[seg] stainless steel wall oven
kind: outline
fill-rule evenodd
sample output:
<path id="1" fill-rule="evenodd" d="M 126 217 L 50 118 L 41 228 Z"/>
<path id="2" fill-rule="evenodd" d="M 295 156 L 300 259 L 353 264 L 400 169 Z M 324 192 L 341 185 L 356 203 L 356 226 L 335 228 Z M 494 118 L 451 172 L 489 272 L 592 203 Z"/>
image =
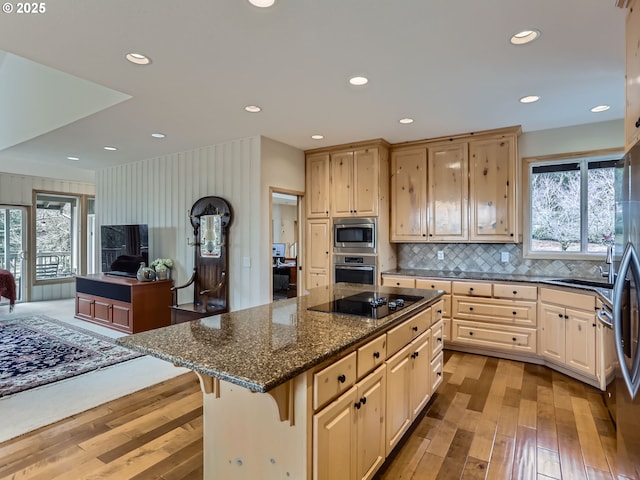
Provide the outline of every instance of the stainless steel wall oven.
<path id="1" fill-rule="evenodd" d="M 346 255 L 338 254 L 334 256 L 334 280 L 336 283 L 341 282 L 376 285 L 376 257 L 369 255 Z"/>

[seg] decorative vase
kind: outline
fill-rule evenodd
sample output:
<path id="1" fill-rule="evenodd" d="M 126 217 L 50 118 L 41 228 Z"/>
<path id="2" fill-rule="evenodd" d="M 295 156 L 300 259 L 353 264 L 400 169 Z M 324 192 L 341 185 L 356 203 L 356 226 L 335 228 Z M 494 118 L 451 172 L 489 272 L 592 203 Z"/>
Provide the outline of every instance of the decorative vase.
<path id="1" fill-rule="evenodd" d="M 147 282 L 152 281 L 156 279 L 156 271 L 151 268 L 145 266 L 145 262 L 141 262 L 138 270 L 136 276 L 139 281 Z"/>
<path id="2" fill-rule="evenodd" d="M 156 274 L 157 280 L 165 280 L 169 279 L 170 270 L 166 269 L 168 270 L 160 271 L 156 271 Z"/>

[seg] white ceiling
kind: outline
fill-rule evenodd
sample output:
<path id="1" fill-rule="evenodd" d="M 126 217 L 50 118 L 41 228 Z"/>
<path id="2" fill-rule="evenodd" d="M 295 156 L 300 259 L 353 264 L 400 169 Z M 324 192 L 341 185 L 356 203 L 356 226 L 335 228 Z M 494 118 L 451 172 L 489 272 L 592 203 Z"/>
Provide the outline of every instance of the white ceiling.
<path id="1" fill-rule="evenodd" d="M 106 87 L 119 99 L 100 112 L 75 88 L 73 100 L 86 106 L 85 111 L 49 124 L 50 132 L 31 128 L 31 139 L 12 137 L 21 143 L 0 150 L 0 161 L 29 162 L 94 169 L 261 134 L 301 149 L 306 149 L 381 137 L 393 143 L 520 124 L 524 132 L 624 118 L 624 10 L 615 7 L 614 0 L 302 0 L 278 0 L 270 10 L 253 7 L 245 0 L 191 0 L 186 2 L 161 0 L 58 0 L 47 2 L 45 14 L 0 14 L 0 49 L 79 79 Z M 43 90 L 42 81 L 28 84 L 34 94 L 30 101 L 0 103 L 0 121 L 50 116 L 48 108 L 61 102 L 34 100 L 61 95 Z M 515 48 L 508 41 L 513 32 L 534 27 L 542 32 L 540 39 L 532 44 Z M 152 64 L 142 67 L 125 61 L 127 51 L 150 55 Z M 349 86 L 348 77 L 365 74 L 371 82 L 363 88 Z M 542 97 L 538 103 L 523 105 L 517 99 L 534 94 Z M 598 104 L 610 104 L 611 110 L 596 115 L 588 110 Z M 261 114 L 249 114 L 242 109 L 251 103 L 263 107 Z M 150 133 L 159 131 L 168 134 L 164 140 L 151 139 Z M 397 123 L 402 116 L 416 119 L 410 126 Z M 105 144 L 120 148 L 116 153 L 102 150 Z M 10 89 L 0 74 L 0 91 Z M 311 140 L 311 134 L 324 134 L 325 140 Z M 80 162 L 68 161 L 66 156 L 80 156 Z"/>

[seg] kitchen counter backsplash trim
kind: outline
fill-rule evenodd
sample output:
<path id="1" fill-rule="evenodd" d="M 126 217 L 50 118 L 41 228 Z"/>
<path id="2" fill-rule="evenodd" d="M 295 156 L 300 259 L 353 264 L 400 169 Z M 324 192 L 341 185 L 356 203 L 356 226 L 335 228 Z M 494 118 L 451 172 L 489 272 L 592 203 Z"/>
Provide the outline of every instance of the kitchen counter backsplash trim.
<path id="1" fill-rule="evenodd" d="M 235 384 L 256 392 L 266 392 L 327 360 L 337 357 L 356 345 L 384 332 L 434 303 L 442 296 L 443 292 L 438 290 L 423 290 L 408 288 L 360 286 L 342 284 L 312 289 L 309 294 L 287 300 L 174 325 L 119 338 L 118 343 L 137 351 L 171 362 L 176 365 Z M 309 311 L 309 307 L 328 302 L 336 295 L 346 295 L 373 290 L 382 295 L 391 294 L 424 296 L 424 299 L 386 317 L 375 320 L 355 316 Z"/>

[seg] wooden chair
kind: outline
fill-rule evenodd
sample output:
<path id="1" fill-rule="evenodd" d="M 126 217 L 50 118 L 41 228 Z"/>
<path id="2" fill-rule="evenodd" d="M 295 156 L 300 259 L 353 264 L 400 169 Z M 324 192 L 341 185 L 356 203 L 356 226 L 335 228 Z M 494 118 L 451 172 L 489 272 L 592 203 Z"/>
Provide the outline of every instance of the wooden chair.
<path id="1" fill-rule="evenodd" d="M 227 312 L 228 308 L 228 228 L 232 219 L 232 213 L 229 205 L 223 198 L 210 196 L 202 198 L 195 202 L 190 213 L 190 220 L 193 227 L 194 237 L 194 268 L 191 278 L 184 284 L 172 288 L 173 299 L 172 312 L 172 323 L 174 324 Z M 219 256 L 210 254 L 201 243 L 201 217 L 206 215 L 220 215 L 222 243 L 219 248 Z M 178 290 L 193 287 L 193 303 L 178 304 Z"/>

